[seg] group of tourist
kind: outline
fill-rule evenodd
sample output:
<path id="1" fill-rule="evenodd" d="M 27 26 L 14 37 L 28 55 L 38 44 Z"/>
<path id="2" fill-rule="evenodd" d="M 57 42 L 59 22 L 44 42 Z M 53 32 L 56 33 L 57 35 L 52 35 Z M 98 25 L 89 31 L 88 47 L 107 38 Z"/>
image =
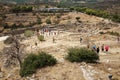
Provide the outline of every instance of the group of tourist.
<path id="1" fill-rule="evenodd" d="M 101 47 L 101 49 L 99 46 L 93 45 L 91 49 L 97 53 L 99 54 L 100 50 L 100 48 L 102 52 L 106 51 L 107 53 L 109 49 L 109 46 L 108 45 L 104 45 L 104 43 Z M 90 48 L 89 44 L 87 47 L 88 48 Z"/>
<path id="2" fill-rule="evenodd" d="M 92 47 L 90 48 L 97 53 L 98 53 L 100 52 L 100 48 L 102 52 L 106 51 L 107 53 L 109 49 L 109 46 L 107 45 L 102 44 L 102 46 L 101 47 L 97 46 L 95 44 L 91 46 L 89 45 L 87 45 L 87 49 L 88 48 Z M 81 44 L 83 40 L 81 36 L 80 38 L 80 42 Z"/>
<path id="3" fill-rule="evenodd" d="M 35 34 L 37 35 L 50 36 L 55 36 L 59 34 L 59 31 L 49 31 L 48 29 L 45 29 L 41 30 L 35 30 Z"/>
<path id="4" fill-rule="evenodd" d="M 99 45 L 98 47 L 95 45 L 93 45 L 92 48 L 92 50 L 97 52 L 98 54 L 100 50 Z"/>
<path id="5" fill-rule="evenodd" d="M 101 48 L 98 46 L 94 45 L 92 46 L 92 50 L 96 52 L 97 53 L 101 52 L 100 51 L 100 48 L 102 52 L 106 51 L 107 53 L 109 49 L 109 46 L 108 45 L 104 45 L 104 43 L 101 47 Z M 89 44 L 87 47 L 88 48 L 90 48 Z"/>

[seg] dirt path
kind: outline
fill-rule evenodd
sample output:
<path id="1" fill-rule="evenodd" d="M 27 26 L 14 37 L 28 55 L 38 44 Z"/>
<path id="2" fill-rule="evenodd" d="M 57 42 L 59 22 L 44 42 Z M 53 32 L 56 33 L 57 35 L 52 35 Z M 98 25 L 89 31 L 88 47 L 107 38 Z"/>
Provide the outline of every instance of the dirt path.
<path id="1" fill-rule="evenodd" d="M 79 67 L 76 63 L 65 62 L 63 63 L 57 64 L 57 65 L 53 67 L 49 67 L 45 69 L 42 69 L 38 71 L 36 76 L 39 76 L 39 80 L 85 80 L 83 76 L 81 75 L 83 75 L 82 72 Z M 42 75 L 39 75 L 40 74 Z"/>
<path id="2" fill-rule="evenodd" d="M 35 75 L 40 77 L 40 79 L 46 80 L 50 79 L 50 80 L 54 79 L 52 80 L 89 80 L 100 79 L 107 80 L 108 78 L 109 73 L 108 72 L 104 72 L 104 70 L 100 70 L 99 68 L 88 65 L 82 65 L 74 64 L 67 62 L 64 58 L 66 54 L 67 56 L 67 49 L 71 47 L 83 47 L 87 46 L 85 44 L 81 44 L 79 41 L 79 35 L 73 35 L 73 33 L 68 32 L 67 34 L 66 32 L 62 34 L 61 35 L 56 37 L 56 43 L 53 43 L 52 41 L 52 37 L 46 38 L 46 41 L 41 43 L 39 41 L 38 44 L 38 48 L 37 46 L 38 50 L 39 50 L 47 52 L 52 55 L 56 58 L 59 64 L 57 64 L 57 66 L 51 68 L 43 69 L 39 71 L 37 71 L 39 72 Z M 100 62 L 104 63 L 111 62 L 116 61 L 114 62 L 119 62 L 120 54 L 116 54 L 116 52 L 119 52 L 120 48 L 111 48 L 109 52 L 114 51 L 114 52 L 115 53 L 111 54 L 104 52 L 100 52 Z M 110 43 L 109 45 L 112 44 L 116 44 L 116 42 L 114 41 L 109 40 L 107 41 L 95 42 L 96 44 L 101 43 L 107 44 Z M 32 41 L 32 39 L 36 40 L 38 39 L 34 37 L 29 41 Z M 30 46 L 29 47 L 28 45 L 27 50 L 30 50 Z M 81 75 L 83 77 L 78 77 Z M 89 67 L 93 67 L 94 68 L 89 68 Z M 76 68 L 73 67 L 77 66 L 76 67 Z M 46 73 L 47 70 L 47 75 Z M 42 75 L 37 75 L 40 74 Z M 66 68 L 67 66 L 67 70 Z M 70 70 L 70 74 L 69 72 Z M 34 43 L 33 44 L 34 46 Z M 101 65 L 100 66 L 101 68 Z M 64 66 L 66 67 L 63 67 Z M 76 72 L 77 71 L 79 72 Z M 94 72 L 91 72 L 92 71 Z"/>

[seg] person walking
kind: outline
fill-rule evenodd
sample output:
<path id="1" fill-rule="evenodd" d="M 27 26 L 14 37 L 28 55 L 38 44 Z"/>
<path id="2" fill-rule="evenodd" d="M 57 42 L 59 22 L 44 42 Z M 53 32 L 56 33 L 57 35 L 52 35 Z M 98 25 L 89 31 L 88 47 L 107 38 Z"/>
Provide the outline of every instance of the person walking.
<path id="1" fill-rule="evenodd" d="M 53 36 L 53 43 L 55 43 L 55 38 Z"/>
<path id="2" fill-rule="evenodd" d="M 109 74 L 108 77 L 109 80 L 112 80 L 113 75 L 111 74 Z"/>

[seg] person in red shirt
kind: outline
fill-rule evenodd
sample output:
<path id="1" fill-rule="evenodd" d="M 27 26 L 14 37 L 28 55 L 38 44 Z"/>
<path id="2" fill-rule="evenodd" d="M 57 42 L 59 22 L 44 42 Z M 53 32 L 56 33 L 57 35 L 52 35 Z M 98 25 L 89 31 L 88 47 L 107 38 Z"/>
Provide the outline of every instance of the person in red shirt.
<path id="1" fill-rule="evenodd" d="M 107 53 L 109 49 L 109 46 L 105 46 L 105 49 Z"/>

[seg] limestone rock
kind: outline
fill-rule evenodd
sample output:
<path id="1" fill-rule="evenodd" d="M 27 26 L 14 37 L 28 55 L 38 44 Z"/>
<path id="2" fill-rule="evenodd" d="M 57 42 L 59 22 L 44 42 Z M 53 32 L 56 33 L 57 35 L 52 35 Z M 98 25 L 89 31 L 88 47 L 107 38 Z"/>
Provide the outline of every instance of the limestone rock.
<path id="1" fill-rule="evenodd" d="M 2 72 L 0 72 L 0 78 L 3 78 L 4 76 Z"/>

